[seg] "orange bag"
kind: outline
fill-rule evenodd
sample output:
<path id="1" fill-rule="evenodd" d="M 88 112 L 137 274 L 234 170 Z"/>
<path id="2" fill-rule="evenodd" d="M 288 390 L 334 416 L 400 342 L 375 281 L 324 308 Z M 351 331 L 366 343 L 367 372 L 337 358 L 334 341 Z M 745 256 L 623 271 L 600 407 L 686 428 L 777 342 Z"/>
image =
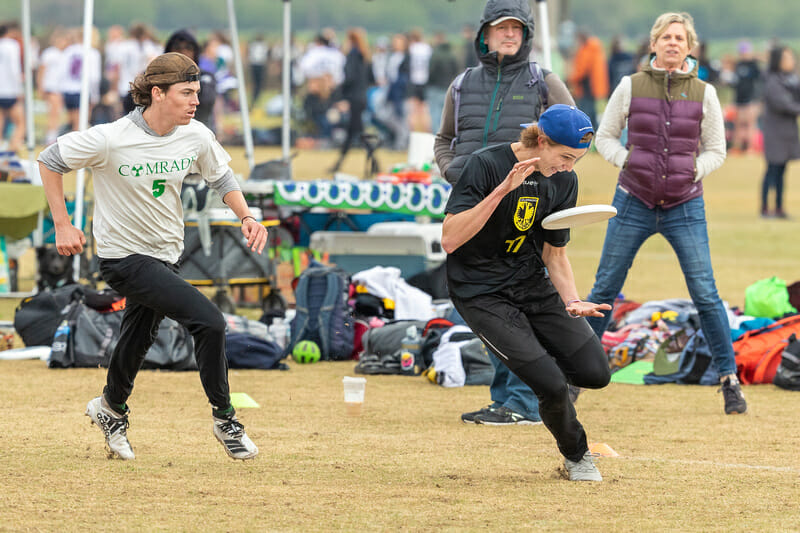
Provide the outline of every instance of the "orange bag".
<path id="1" fill-rule="evenodd" d="M 800 315 L 795 315 L 777 321 L 770 325 L 760 329 L 746 332 L 738 340 L 733 343 L 738 376 L 742 384 L 772 383 L 784 349 L 788 343 L 788 339 L 794 333 L 800 336 Z"/>

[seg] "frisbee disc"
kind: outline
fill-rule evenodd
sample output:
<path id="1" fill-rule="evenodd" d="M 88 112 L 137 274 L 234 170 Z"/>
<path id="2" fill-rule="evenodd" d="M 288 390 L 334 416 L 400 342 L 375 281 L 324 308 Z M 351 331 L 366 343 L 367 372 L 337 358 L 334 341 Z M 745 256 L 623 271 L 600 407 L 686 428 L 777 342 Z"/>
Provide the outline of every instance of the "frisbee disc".
<path id="1" fill-rule="evenodd" d="M 601 204 L 578 206 L 553 213 L 549 215 L 542 220 L 541 225 L 544 229 L 551 230 L 564 229 L 603 221 L 609 219 L 617 214 L 617 209 L 613 206 Z"/>

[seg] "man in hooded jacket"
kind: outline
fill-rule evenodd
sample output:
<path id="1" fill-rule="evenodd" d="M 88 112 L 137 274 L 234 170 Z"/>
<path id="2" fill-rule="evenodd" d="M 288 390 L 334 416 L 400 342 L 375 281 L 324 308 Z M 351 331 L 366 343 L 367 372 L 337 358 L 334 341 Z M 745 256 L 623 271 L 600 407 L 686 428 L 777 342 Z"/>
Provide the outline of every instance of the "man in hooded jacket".
<path id="1" fill-rule="evenodd" d="M 478 66 L 469 68 L 451 83 L 446 95 L 440 128 L 436 136 L 434 147 L 436 161 L 443 176 L 453 185 L 457 182 L 467 158 L 476 150 L 494 144 L 514 142 L 519 138 L 521 123 L 536 122 L 543 111 L 553 104 L 574 105 L 574 100 L 557 74 L 544 70 L 529 60 L 533 44 L 534 20 L 527 0 L 487 0 L 474 43 L 479 61 Z M 462 422 L 492 425 L 529 425 L 540 424 L 538 401 L 532 390 L 494 356 L 489 354 L 496 372 L 490 388 L 492 403 L 477 411 L 462 414 Z"/>

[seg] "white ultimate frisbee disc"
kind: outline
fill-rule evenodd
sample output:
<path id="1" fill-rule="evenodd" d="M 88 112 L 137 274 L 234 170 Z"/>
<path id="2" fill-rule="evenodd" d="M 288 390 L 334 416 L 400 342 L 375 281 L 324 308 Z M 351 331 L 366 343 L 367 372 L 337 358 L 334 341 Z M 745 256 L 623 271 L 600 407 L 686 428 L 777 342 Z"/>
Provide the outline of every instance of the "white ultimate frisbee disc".
<path id="1" fill-rule="evenodd" d="M 553 213 L 543 219 L 540 225 L 545 229 L 549 230 L 564 229 L 604 221 L 616 215 L 618 210 L 611 205 L 599 204 L 578 206 Z"/>

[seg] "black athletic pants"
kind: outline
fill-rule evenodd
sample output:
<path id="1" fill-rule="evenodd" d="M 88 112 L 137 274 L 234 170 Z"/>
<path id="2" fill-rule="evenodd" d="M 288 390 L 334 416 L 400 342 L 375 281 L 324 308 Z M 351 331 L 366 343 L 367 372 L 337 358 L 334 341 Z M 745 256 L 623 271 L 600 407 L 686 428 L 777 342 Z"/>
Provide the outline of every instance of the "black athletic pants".
<path id="1" fill-rule="evenodd" d="M 578 462 L 588 449 L 586 434 L 576 415 L 574 407 L 569 399 L 568 384 L 586 388 L 602 388 L 610 382 L 610 372 L 606 355 L 599 340 L 584 319 L 573 319 L 566 313 L 564 304 L 554 287 L 548 282 L 540 286 L 519 291 L 510 289 L 463 300 L 451 294 L 454 305 L 467 324 L 482 340 L 489 350 L 534 391 L 538 398 L 540 415 L 544 424 L 556 439 L 559 450 L 566 458 Z"/>
<path id="2" fill-rule="evenodd" d="M 225 321 L 220 311 L 210 300 L 178 275 L 177 266 L 143 255 L 132 255 L 122 259 L 101 259 L 99 266 L 103 279 L 116 291 L 127 298 L 125 311 L 122 319 L 120 339 L 111 357 L 107 375 L 107 384 L 104 391 L 107 401 L 117 404 L 124 404 L 132 392 L 134 381 L 149 348 L 155 341 L 161 320 L 166 316 L 185 326 L 194 338 L 195 354 L 201 381 L 209 401 L 215 409 L 224 410 L 230 407 L 230 400 L 225 351 Z"/>

